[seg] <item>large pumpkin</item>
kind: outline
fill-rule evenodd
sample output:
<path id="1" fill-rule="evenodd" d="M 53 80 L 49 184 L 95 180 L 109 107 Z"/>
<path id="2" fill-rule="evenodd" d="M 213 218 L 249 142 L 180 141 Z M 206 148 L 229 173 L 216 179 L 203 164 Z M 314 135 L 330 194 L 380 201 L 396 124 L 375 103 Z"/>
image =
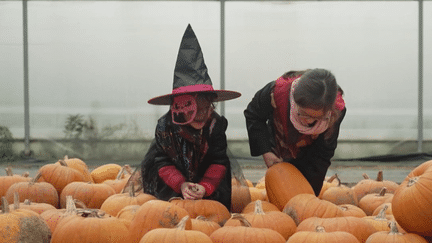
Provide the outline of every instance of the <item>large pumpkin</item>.
<path id="1" fill-rule="evenodd" d="M 152 230 L 146 234 L 144 236 L 140 241 L 140 243 L 170 243 L 174 242 L 179 243 L 213 243 L 209 236 L 202 232 L 194 230 L 185 230 L 186 221 L 188 220 L 189 216 L 185 216 L 179 223 L 176 227 L 172 228 L 159 228 Z"/>
<path id="2" fill-rule="evenodd" d="M 411 171 L 398 188 L 395 193 L 392 202 L 392 212 L 398 224 L 408 232 L 416 233 L 421 235 L 432 236 L 432 205 L 431 201 L 432 195 L 432 159 L 420 165 Z"/>
<path id="3" fill-rule="evenodd" d="M 265 182 L 267 195 L 270 202 L 277 206 L 281 211 L 289 200 L 295 196 L 299 194 L 308 194 L 315 195 L 313 190 L 310 184 L 299 170 L 293 165 L 289 163 L 277 163 L 269 168 L 266 173 L 265 178 Z"/>
<path id="4" fill-rule="evenodd" d="M 150 200 L 140 206 L 140 207 L 135 214 L 135 216 L 131 222 L 129 229 L 129 242 L 134 242 L 138 243 L 145 234 L 151 230 L 158 228 L 172 228 L 176 226 L 180 221 L 183 217 L 188 215 L 187 211 L 179 206 L 169 202 L 160 200 Z M 191 229 L 191 221 L 189 218 L 186 223 L 186 230 Z"/>
<path id="5" fill-rule="evenodd" d="M 98 167 L 93 170 L 90 174 L 93 179 L 94 183 L 101 183 L 105 181 L 106 180 L 111 180 L 115 179 L 122 168 L 123 167 L 117 164 L 111 163 L 109 164 L 105 164 Z"/>
<path id="6" fill-rule="evenodd" d="M 231 202 L 231 212 L 236 213 L 241 213 L 244 208 L 247 205 L 252 201 L 252 198 L 249 187 L 245 182 L 244 185 L 236 178 L 232 178 Z"/>
<path id="7" fill-rule="evenodd" d="M 335 175 L 338 178 L 337 182 L 337 186 L 332 186 L 326 189 L 326 190 L 319 198 L 333 203 L 337 205 L 349 204 L 357 206 L 358 202 L 357 197 L 352 188 L 349 187 L 342 184 L 340 179 L 338 177 L 336 173 Z"/>
<path id="8" fill-rule="evenodd" d="M 385 203 L 391 202 L 394 195 L 393 193 L 387 193 L 387 190 L 384 186 L 379 193 L 373 193 L 365 195 L 359 202 L 359 207 L 367 214 L 365 215 L 371 216 L 375 209 L 382 204 Z"/>
<path id="9" fill-rule="evenodd" d="M 35 212 L 29 210 L 23 209 L 10 210 L 9 205 L 6 199 L 2 196 L 2 203 L 0 215 L 0 242 L 9 243 L 23 243 L 27 242 L 50 243 L 51 236 L 51 232 L 49 228 L 46 224 L 44 220 Z"/>
<path id="10" fill-rule="evenodd" d="M 56 164 L 60 164 L 61 162 L 59 161 L 62 161 L 66 163 L 68 167 L 75 169 L 81 172 L 83 175 L 85 179 L 84 181 L 89 182 L 93 182 L 93 180 L 90 174 L 90 172 L 87 165 L 83 160 L 76 158 L 68 158 L 67 154 L 64 158 L 64 159 L 58 161 Z"/>
<path id="11" fill-rule="evenodd" d="M 67 196 L 67 202 L 66 209 L 54 209 L 45 211 L 39 215 L 45 220 L 51 231 L 53 233 L 59 221 L 65 217 L 70 215 L 77 214 L 77 210 L 73 199 L 72 196 Z"/>

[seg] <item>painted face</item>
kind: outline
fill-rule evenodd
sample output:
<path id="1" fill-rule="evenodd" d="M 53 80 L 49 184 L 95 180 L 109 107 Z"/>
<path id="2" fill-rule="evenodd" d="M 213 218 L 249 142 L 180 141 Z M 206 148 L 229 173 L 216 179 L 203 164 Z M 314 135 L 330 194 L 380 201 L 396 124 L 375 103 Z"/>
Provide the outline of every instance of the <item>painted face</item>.
<path id="1" fill-rule="evenodd" d="M 299 106 L 298 113 L 298 117 L 299 117 L 301 122 L 306 125 L 312 125 L 317 121 L 321 120 L 326 119 L 328 114 L 323 111 L 324 110 L 316 110 L 309 108 L 300 108 Z"/>
<path id="2" fill-rule="evenodd" d="M 197 104 L 194 96 L 190 95 L 182 95 L 174 97 L 172 107 L 171 106 L 172 119 L 173 123 L 180 125 L 183 125 L 191 123 L 194 119 L 197 113 Z"/>
<path id="3" fill-rule="evenodd" d="M 209 118 L 213 110 L 213 105 L 211 101 L 207 97 L 200 95 L 181 95 L 174 98 L 172 107 L 171 108 L 173 123 L 180 125 L 184 125 L 189 124 L 196 129 L 201 129 L 205 124 Z"/>

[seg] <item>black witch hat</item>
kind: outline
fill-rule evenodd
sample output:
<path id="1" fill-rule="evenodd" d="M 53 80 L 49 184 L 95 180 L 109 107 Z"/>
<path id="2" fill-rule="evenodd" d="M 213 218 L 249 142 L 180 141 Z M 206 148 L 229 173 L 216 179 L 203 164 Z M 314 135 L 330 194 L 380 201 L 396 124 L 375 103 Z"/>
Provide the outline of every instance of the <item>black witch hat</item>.
<path id="1" fill-rule="evenodd" d="M 190 24 L 189 24 L 183 36 L 178 53 L 177 60 L 174 72 L 173 88 L 172 93 L 150 99 L 148 103 L 156 105 L 171 105 L 172 97 L 179 95 L 195 93 L 209 92 L 217 94 L 217 98 L 214 100 L 215 102 L 228 100 L 240 97 L 241 95 L 239 92 L 226 90 L 214 90 L 204 60 L 200 45 Z"/>

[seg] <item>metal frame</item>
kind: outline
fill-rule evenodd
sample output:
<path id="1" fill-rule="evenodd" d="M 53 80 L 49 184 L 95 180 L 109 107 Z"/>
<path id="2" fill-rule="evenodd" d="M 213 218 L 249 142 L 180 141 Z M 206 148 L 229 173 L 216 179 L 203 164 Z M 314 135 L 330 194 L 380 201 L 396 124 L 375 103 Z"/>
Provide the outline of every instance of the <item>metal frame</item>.
<path id="1" fill-rule="evenodd" d="M 28 73 L 29 69 L 28 62 L 28 35 L 27 2 L 30 1 L 43 1 L 41 0 L 0 0 L 1 1 L 22 1 L 23 5 L 23 24 L 24 68 L 24 103 L 25 141 L 24 155 L 30 156 L 31 152 L 30 147 L 30 132 L 29 99 L 29 78 Z M 418 152 L 422 152 L 423 140 L 423 0 L 412 0 L 418 2 L 419 16 L 418 27 L 419 25 L 418 48 L 418 129 L 418 136 L 417 140 L 418 146 Z M 220 1 L 220 16 L 221 20 L 220 25 L 221 25 L 220 42 L 221 43 L 220 50 L 220 74 L 221 82 L 220 80 L 221 89 L 225 89 L 225 1 L 243 1 L 248 2 L 256 1 L 269 2 L 273 0 L 201 0 L 204 1 Z M 365 1 L 363 0 L 291 0 L 294 1 Z M 129 1 L 181 1 L 179 0 L 126 0 Z M 225 105 L 222 101 L 220 105 L 221 109 L 221 115 L 225 115 Z M 393 1 L 413 1 L 411 0 L 390 0 Z M 75 0 L 60 0 L 63 1 L 77 1 Z M 116 1 L 114 0 L 99 0 L 102 1 Z M 384 1 L 382 0 L 368 0 L 371 1 Z M 79 0 L 83 2 L 87 0 Z M 428 2 L 432 0 L 424 0 Z"/>

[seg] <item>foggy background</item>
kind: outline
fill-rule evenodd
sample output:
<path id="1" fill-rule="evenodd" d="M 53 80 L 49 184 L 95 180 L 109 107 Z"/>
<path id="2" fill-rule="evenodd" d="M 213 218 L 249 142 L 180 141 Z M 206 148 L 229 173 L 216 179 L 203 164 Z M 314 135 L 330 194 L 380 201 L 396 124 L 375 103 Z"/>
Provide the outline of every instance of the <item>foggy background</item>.
<path id="1" fill-rule="evenodd" d="M 130 138 L 153 138 L 157 119 L 169 110 L 167 106 L 156 106 L 146 103 L 150 98 L 171 93 L 174 67 L 181 39 L 186 27 L 190 23 L 200 43 L 214 88 L 220 89 L 220 2 L 100 1 L 28 1 L 28 12 L 30 111 L 30 133 L 32 138 L 52 138 L 65 137 L 63 132 L 67 116 L 80 114 L 93 117 L 99 127 L 127 124 Z M 243 111 L 257 90 L 287 71 L 319 67 L 331 70 L 345 93 L 347 112 L 340 134 L 340 139 L 417 139 L 418 89 L 418 3 L 414 1 L 368 2 L 364 1 L 330 2 L 233 2 L 227 1 L 225 5 L 225 89 L 242 92 L 241 98 L 225 102 L 225 115 L 229 122 L 227 134 L 229 139 L 247 139 Z M 0 125 L 8 127 L 16 138 L 24 138 L 23 38 L 21 1 L 0 1 Z M 424 71 L 424 139 L 432 139 L 432 1 L 424 1 Z"/>

